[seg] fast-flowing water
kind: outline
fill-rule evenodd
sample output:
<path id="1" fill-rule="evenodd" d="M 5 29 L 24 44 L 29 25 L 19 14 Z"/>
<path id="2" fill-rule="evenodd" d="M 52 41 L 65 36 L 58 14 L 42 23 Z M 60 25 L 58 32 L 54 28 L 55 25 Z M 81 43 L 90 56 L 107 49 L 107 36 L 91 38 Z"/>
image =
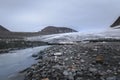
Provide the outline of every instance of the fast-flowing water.
<path id="1" fill-rule="evenodd" d="M 20 71 L 26 68 L 35 63 L 36 63 L 36 62 L 32 56 L 30 55 L 35 54 L 36 54 L 42 50 L 48 47 L 49 46 L 41 46 L 39 47 L 30 48 L 19 50 L 15 50 L 5 54 L 0 54 L 0 80 L 11 80 L 9 78 L 13 76 L 19 72 Z"/>

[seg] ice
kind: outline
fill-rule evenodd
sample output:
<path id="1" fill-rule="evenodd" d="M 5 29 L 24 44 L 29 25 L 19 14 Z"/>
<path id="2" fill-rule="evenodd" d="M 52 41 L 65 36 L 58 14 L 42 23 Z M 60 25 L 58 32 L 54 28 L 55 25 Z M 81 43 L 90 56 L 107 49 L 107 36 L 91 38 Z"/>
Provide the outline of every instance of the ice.
<path id="1" fill-rule="evenodd" d="M 57 34 L 47 35 L 41 36 L 29 37 L 25 39 L 27 40 L 34 41 L 38 41 L 53 42 L 65 42 L 80 41 L 93 39 L 106 38 L 120 39 L 120 29 L 112 28 L 110 28 L 105 31 L 97 33 L 98 32 L 94 33 L 88 33 L 90 34 L 86 33 L 77 32 L 67 33 Z M 118 27 L 120 27 L 119 25 Z"/>

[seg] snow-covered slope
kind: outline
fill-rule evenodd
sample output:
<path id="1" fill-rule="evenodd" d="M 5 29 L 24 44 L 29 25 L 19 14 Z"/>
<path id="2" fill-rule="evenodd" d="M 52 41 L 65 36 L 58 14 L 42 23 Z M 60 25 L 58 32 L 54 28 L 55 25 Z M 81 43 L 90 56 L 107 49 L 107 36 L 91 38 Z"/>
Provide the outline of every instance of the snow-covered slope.
<path id="1" fill-rule="evenodd" d="M 112 28 L 110 29 L 100 33 L 88 33 L 90 34 L 86 33 L 82 33 L 78 32 L 68 33 L 57 34 L 49 35 L 42 36 L 30 37 L 26 39 L 28 40 L 35 41 L 39 41 L 54 42 L 67 42 L 76 41 L 80 41 L 90 39 L 106 38 L 120 38 L 120 29 L 114 29 Z"/>

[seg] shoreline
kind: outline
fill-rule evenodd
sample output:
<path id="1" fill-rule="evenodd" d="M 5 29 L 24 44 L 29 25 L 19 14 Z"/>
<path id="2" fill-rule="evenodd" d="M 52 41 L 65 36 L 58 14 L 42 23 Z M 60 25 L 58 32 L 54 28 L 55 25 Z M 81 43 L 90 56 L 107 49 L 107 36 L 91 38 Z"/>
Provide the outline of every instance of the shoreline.
<path id="1" fill-rule="evenodd" d="M 37 54 L 38 53 L 46 48 L 50 47 L 48 46 L 39 46 L 37 47 L 31 48 L 27 48 L 25 49 L 12 51 L 7 54 L 1 54 L 0 57 L 0 64 L 1 62 L 0 67 L 0 73 L 1 71 L 0 77 L 1 75 L 0 79 L 5 80 L 10 80 L 7 78 L 13 78 L 11 79 L 15 78 L 13 79 L 16 80 L 14 79 L 18 77 L 19 78 L 21 77 L 22 79 L 25 75 L 24 76 L 25 72 L 24 74 L 26 68 L 30 67 L 31 65 L 36 63 L 38 61 L 34 59 L 37 59 L 31 56 L 34 54 Z"/>
<path id="2" fill-rule="evenodd" d="M 13 76 L 8 79 L 10 80 L 24 80 L 26 72 L 25 74 L 25 72 L 23 73 L 18 73 L 18 74 Z"/>
<path id="3" fill-rule="evenodd" d="M 5 54 L 11 51 L 18 50 L 20 50 L 29 48 L 40 47 L 38 46 L 31 46 L 29 47 L 16 48 L 12 48 L 4 49 L 0 49 L 0 54 Z M 47 45 L 39 45 L 42 46 L 49 46 Z"/>
<path id="4" fill-rule="evenodd" d="M 14 50 L 21 50 L 21 49 L 25 49 L 25 48 L 9 48 L 9 49 L 0 49 L 0 54 L 4 54 Z M 27 47 L 26 47 L 27 48 Z M 28 48 L 29 48 L 29 47 Z"/>

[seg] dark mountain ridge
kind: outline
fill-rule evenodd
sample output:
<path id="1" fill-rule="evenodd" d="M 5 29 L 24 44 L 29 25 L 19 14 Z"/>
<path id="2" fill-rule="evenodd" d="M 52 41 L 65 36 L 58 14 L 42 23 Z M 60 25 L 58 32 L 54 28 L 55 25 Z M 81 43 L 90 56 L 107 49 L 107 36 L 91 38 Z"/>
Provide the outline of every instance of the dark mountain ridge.
<path id="1" fill-rule="evenodd" d="M 117 19 L 110 27 L 117 28 L 115 27 L 120 25 L 120 15 Z"/>
<path id="2" fill-rule="evenodd" d="M 53 26 L 50 26 L 46 27 L 40 31 L 41 34 L 45 34 L 45 35 L 49 34 L 53 34 L 64 33 L 73 32 L 77 32 L 77 31 L 70 28 L 64 27 L 57 27 Z"/>
<path id="3" fill-rule="evenodd" d="M 0 26 L 0 32 L 11 32 L 9 30 L 5 28 L 1 25 Z"/>
<path id="4" fill-rule="evenodd" d="M 77 32 L 75 30 L 68 28 L 64 27 L 60 27 L 50 26 L 46 27 L 40 31 L 38 32 L 14 32 L 10 31 L 2 26 L 0 26 L 0 38 L 3 39 L 3 38 L 7 39 L 5 38 L 10 39 L 15 39 L 13 38 L 21 39 L 21 38 L 34 36 L 43 35 L 55 34 L 62 33 L 73 32 Z"/>

